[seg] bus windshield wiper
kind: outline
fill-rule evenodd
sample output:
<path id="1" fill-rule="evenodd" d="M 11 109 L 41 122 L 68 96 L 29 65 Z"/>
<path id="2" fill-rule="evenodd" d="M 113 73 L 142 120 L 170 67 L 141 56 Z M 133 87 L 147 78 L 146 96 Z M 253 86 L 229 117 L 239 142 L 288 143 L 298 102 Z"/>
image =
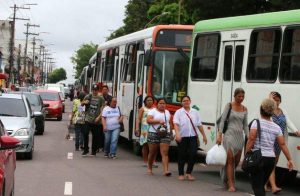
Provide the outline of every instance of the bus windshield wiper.
<path id="1" fill-rule="evenodd" d="M 182 48 L 177 48 L 177 50 L 184 58 L 188 63 L 189 61 L 189 56 L 184 52 Z"/>

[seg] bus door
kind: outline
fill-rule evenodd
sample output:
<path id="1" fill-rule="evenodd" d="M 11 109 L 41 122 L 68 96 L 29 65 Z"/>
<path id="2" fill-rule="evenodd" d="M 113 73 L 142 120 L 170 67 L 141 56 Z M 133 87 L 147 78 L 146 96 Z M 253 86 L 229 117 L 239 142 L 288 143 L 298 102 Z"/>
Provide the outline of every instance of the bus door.
<path id="1" fill-rule="evenodd" d="M 115 97 L 117 97 L 118 88 L 119 74 L 119 57 L 117 56 L 115 56 L 114 63 L 114 76 L 112 88 L 112 95 Z"/>
<path id="2" fill-rule="evenodd" d="M 135 83 L 134 92 L 134 101 L 135 99 L 134 107 L 134 111 L 133 126 L 134 131 L 135 129 L 135 125 L 136 119 L 138 115 L 138 110 L 142 107 L 143 101 L 143 92 L 145 88 L 144 83 L 144 51 L 142 50 L 138 50 L 137 53 L 136 66 L 137 64 L 136 73 Z M 135 138 L 135 136 L 132 137 Z"/>
<path id="3" fill-rule="evenodd" d="M 234 90 L 239 87 L 241 87 L 241 80 L 242 68 L 244 60 L 245 41 L 234 41 L 232 42 L 225 42 L 223 45 L 222 56 L 221 56 L 223 60 L 221 67 L 223 67 L 223 71 L 222 68 L 220 73 L 221 73 L 223 77 L 221 77 L 219 85 L 220 85 L 221 91 L 219 91 L 221 100 L 219 103 L 219 108 L 221 113 L 222 112 L 226 104 L 232 101 Z"/>

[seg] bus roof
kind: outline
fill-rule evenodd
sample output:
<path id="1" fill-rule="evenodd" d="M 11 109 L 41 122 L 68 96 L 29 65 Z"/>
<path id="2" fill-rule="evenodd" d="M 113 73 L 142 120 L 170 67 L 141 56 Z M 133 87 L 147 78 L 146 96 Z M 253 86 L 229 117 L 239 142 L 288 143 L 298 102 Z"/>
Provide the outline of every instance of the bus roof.
<path id="1" fill-rule="evenodd" d="M 300 23 L 300 9 L 296 10 L 284 11 L 279 12 L 275 12 L 260 14 L 240 16 L 235 17 L 231 17 L 216 19 L 205 20 L 197 22 L 195 26 L 194 33 L 208 32 L 215 31 L 227 30 L 240 29 L 245 29 L 257 27 L 274 26 L 279 25 L 283 25 Z"/>
<path id="2" fill-rule="evenodd" d="M 161 29 L 180 29 L 182 30 L 187 29 L 191 29 L 192 31 L 193 26 L 191 25 L 158 25 L 156 26 L 155 26 L 145 29 L 126 35 L 122 36 L 112 40 L 106 42 L 99 45 L 98 50 L 99 51 L 103 50 L 104 49 L 110 48 L 128 43 L 136 41 L 143 39 L 151 38 L 153 34 L 154 33 Z"/>

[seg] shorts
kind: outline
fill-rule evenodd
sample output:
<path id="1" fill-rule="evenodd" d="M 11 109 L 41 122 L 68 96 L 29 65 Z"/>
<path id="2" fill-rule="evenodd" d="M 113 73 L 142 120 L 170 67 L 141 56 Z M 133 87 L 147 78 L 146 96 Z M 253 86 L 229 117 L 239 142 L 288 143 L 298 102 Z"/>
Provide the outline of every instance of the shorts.
<path id="1" fill-rule="evenodd" d="M 165 137 L 161 137 L 156 134 L 158 133 L 150 132 L 148 134 L 147 143 L 153 144 L 157 144 L 162 143 L 170 144 L 171 140 L 170 133 L 168 133 Z"/>

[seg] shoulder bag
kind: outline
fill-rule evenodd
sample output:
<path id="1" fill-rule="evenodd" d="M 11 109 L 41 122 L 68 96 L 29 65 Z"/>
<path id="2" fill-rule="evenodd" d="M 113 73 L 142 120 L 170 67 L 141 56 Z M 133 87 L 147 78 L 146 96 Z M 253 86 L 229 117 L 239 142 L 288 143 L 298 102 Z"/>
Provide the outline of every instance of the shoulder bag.
<path id="1" fill-rule="evenodd" d="M 188 113 L 185 112 L 185 113 L 189 119 L 191 123 L 195 134 L 197 138 L 197 145 L 200 146 L 200 142 L 197 131 L 196 132 L 196 128 L 193 123 L 192 120 L 188 114 Z"/>
<path id="2" fill-rule="evenodd" d="M 223 128 L 222 133 L 225 134 L 227 130 L 229 122 L 229 117 L 231 112 L 232 106 L 230 102 L 229 105 L 229 109 L 227 115 L 226 114 L 226 119 L 225 119 Z M 219 126 L 221 121 L 222 115 L 218 118 L 218 119 L 216 123 L 219 128 Z"/>
<path id="3" fill-rule="evenodd" d="M 124 127 L 124 123 L 123 122 L 119 122 L 120 126 L 120 132 L 124 132 L 125 131 Z M 121 118 L 122 115 L 120 111 L 119 105 L 118 108 L 120 116 Z"/>
<path id="4" fill-rule="evenodd" d="M 245 172 L 250 174 L 260 170 L 259 169 L 261 164 L 262 157 L 261 148 L 261 130 L 260 121 L 257 119 L 255 119 L 250 122 L 249 126 L 250 128 L 253 121 L 256 121 L 257 123 L 257 131 L 259 139 L 259 143 L 260 145 L 259 149 L 253 149 L 245 154 L 244 159 L 242 165 L 242 170 Z"/>
<path id="5" fill-rule="evenodd" d="M 159 126 L 156 130 L 155 127 L 152 125 L 153 128 L 156 132 L 158 136 L 162 138 L 167 136 L 168 132 L 167 126 L 163 125 L 159 125 Z M 165 112 L 164 111 L 165 123 L 167 123 L 167 120 Z"/>

